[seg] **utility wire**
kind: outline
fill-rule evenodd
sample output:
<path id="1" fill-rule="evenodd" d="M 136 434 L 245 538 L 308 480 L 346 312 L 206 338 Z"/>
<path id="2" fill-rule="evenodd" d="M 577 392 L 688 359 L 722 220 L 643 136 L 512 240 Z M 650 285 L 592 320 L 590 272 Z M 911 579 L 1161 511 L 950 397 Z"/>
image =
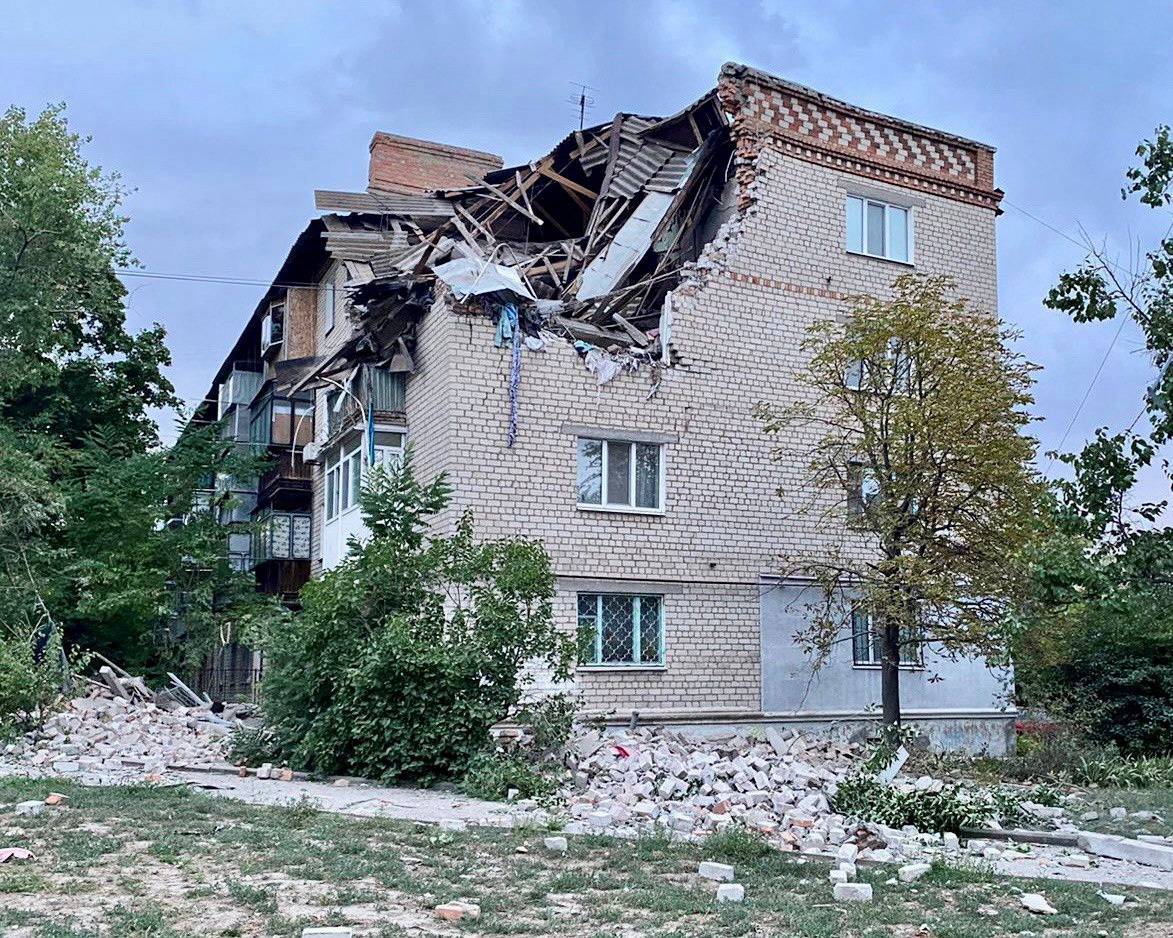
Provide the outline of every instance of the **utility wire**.
<path id="1" fill-rule="evenodd" d="M 1061 451 L 1099 378 L 1124 328 L 1130 317 L 1123 315 L 1115 332 L 1079 403 L 1067 424 L 1061 438 L 1054 450 L 1055 454 Z M 1085 251 L 1089 250 L 1088 246 L 1024 208 L 1003 198 L 1003 203 L 1051 231 Z M 1048 477 L 1057 456 L 1051 455 L 1043 474 Z M 1116 267 L 1114 264 L 1102 259 L 1105 266 Z M 1134 420 L 1132 426 L 1138 421 Z"/>

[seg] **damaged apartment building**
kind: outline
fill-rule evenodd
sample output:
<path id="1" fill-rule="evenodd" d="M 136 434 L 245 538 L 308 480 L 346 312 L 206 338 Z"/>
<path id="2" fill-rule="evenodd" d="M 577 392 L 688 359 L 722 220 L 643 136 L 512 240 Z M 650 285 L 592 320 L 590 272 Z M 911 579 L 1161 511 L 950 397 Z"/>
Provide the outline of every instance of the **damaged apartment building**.
<path id="1" fill-rule="evenodd" d="M 717 727 L 783 723 L 851 730 L 873 720 L 880 693 L 879 648 L 863 622 L 817 673 L 794 640 L 808 613 L 810 585 L 778 578 L 779 557 L 796 545 L 838 544 L 847 529 L 806 508 L 805 464 L 776 461 L 753 408 L 801 396 L 802 342 L 812 322 L 844 315 L 854 294 L 885 294 L 906 270 L 949 275 L 975 305 L 996 310 L 995 222 L 1001 195 L 994 182 L 992 147 L 862 109 L 744 66 L 724 65 L 713 90 L 671 117 L 627 114 L 567 135 L 546 154 L 512 167 L 491 154 L 378 132 L 371 143 L 368 190 L 316 192 L 319 213 L 299 236 L 221 368 L 199 419 L 223 418 L 226 434 L 271 452 L 269 469 L 241 495 L 238 514 L 261 522 L 245 550 L 262 589 L 295 601 L 300 584 L 343 560 L 350 537 L 364 534 L 357 496 L 370 467 L 399 460 L 410 442 L 416 472 L 425 480 L 446 471 L 454 498 L 435 526 L 448 531 L 470 509 L 480 537 L 540 537 L 557 573 L 556 614 L 563 625 L 595 636 L 573 682 L 584 709 L 612 719 Z M 1002 677 L 978 661 L 937 659 L 930 646 L 901 678 L 905 711 L 939 746 L 1002 753 L 1012 734 L 1013 713 L 1002 706 Z"/>

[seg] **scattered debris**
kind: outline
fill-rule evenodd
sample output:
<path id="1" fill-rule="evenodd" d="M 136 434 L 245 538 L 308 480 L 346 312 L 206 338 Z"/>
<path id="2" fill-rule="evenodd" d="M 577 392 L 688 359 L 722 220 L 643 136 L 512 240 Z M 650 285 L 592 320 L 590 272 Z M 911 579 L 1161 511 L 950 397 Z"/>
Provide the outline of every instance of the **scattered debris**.
<path id="1" fill-rule="evenodd" d="M 1123 894 L 1114 894 L 1106 893 L 1102 891 L 1098 891 L 1096 894 L 1113 906 L 1120 906 L 1124 905 L 1126 898 Z"/>
<path id="2" fill-rule="evenodd" d="M 1057 914 L 1058 910 L 1051 905 L 1042 894 L 1029 893 L 1021 895 L 1020 900 L 1022 906 L 1032 913 L 1046 915 L 1050 915 Z"/>
<path id="3" fill-rule="evenodd" d="M 92 682 L 88 694 L 68 702 L 60 711 L 49 716 L 42 726 L 5 747 L 0 755 L 0 770 L 7 774 L 48 775 L 67 777 L 94 777 L 104 781 L 161 778 L 170 766 L 225 767 L 225 739 L 239 723 L 230 713 L 213 714 L 210 705 L 175 678 L 171 687 L 154 694 L 144 683 L 108 662 L 99 671 L 103 682 Z M 43 803 L 56 806 L 67 800 L 63 794 L 51 793 Z"/>
<path id="4" fill-rule="evenodd" d="M 1173 846 L 1112 835 L 1089 832 L 1079 832 L 1077 839 L 1079 848 L 1094 855 L 1129 861 L 1168 870 L 1173 870 Z"/>
<path id="5" fill-rule="evenodd" d="M 16 847 L 10 847 L 8 848 L 0 848 L 0 864 L 12 861 L 30 861 L 36 858 L 31 851 L 24 848 Z"/>
<path id="6" fill-rule="evenodd" d="M 562 836 L 553 836 L 549 837 L 544 837 L 543 844 L 548 851 L 558 853 L 565 853 L 568 849 L 568 842 L 566 837 Z"/>
<path id="7" fill-rule="evenodd" d="M 353 938 L 353 929 L 348 927 L 307 927 L 302 930 L 302 938 Z"/>
<path id="8" fill-rule="evenodd" d="M 704 878 L 716 881 L 731 882 L 734 880 L 734 868 L 730 865 L 709 861 L 704 861 L 699 864 L 698 871 L 698 875 Z"/>
<path id="9" fill-rule="evenodd" d="M 871 902 L 873 898 L 873 887 L 868 883 L 844 882 L 833 884 L 833 899 L 838 902 Z"/>
<path id="10" fill-rule="evenodd" d="M 460 921 L 464 919 L 479 920 L 481 913 L 480 905 L 473 903 L 456 901 L 436 906 L 434 911 L 437 917 L 448 921 Z"/>

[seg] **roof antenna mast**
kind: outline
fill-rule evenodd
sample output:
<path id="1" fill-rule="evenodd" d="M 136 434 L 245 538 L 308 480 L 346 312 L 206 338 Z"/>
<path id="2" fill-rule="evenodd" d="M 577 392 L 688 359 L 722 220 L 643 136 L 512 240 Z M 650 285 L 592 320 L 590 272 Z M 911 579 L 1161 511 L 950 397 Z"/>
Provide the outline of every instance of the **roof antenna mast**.
<path id="1" fill-rule="evenodd" d="M 573 81 L 569 83 L 576 89 L 576 93 L 570 97 L 569 101 L 577 107 L 579 120 L 579 131 L 584 128 L 586 115 L 593 107 L 596 99 L 588 93 L 598 90 L 584 83 Z"/>

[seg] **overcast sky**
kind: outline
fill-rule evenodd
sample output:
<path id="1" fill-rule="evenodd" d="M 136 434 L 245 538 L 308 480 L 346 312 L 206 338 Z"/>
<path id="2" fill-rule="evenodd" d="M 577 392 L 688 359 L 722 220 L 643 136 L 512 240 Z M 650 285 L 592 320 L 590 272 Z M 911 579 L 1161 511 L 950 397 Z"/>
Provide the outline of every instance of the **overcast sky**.
<path id="1" fill-rule="evenodd" d="M 1111 344 L 1113 349 L 1065 444 L 1072 450 L 1099 425 L 1121 430 L 1133 421 L 1152 371 L 1137 328 L 1114 324 L 1077 327 L 1039 302 L 1060 272 L 1080 260 L 1080 226 L 1127 257 L 1130 244 L 1163 231 L 1154 213 L 1120 199 L 1120 186 L 1138 141 L 1172 118 L 1173 58 L 1169 53 L 1170 5 L 1166 2 L 1122 4 L 1001 2 L 876 4 L 829 1 L 652 2 L 459 0 L 432 3 L 224 2 L 18 2 L 5 3 L 0 98 L 33 110 L 63 100 L 74 128 L 94 137 L 87 154 L 137 189 L 128 204 L 130 244 L 148 271 L 268 281 L 313 210 L 313 188 L 363 189 L 369 139 L 377 128 L 501 153 L 507 165 L 540 156 L 576 122 L 574 81 L 591 85 L 595 122 L 621 111 L 670 114 L 712 87 L 722 62 L 741 61 L 869 108 L 994 144 L 997 183 L 1007 192 L 999 228 L 1001 316 L 1024 331 L 1023 352 L 1043 367 L 1037 388 L 1038 436 L 1046 449 L 1057 445 Z M 164 323 L 174 355 L 171 378 L 184 399 L 198 399 L 263 289 L 259 286 L 127 278 L 131 324 Z"/>

